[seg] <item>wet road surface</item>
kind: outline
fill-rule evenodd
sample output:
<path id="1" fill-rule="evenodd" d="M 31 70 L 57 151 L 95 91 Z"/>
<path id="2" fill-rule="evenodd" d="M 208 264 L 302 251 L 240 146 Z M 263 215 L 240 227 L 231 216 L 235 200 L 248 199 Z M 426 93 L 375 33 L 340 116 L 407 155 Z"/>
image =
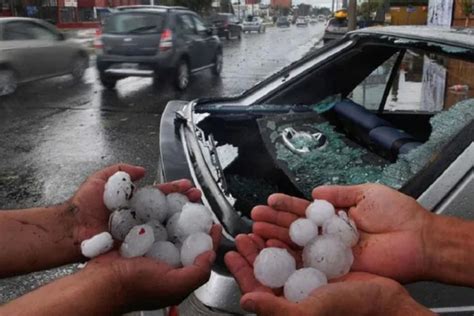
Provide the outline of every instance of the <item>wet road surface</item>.
<path id="1" fill-rule="evenodd" d="M 103 89 L 98 82 L 94 66 L 88 69 L 84 81 L 76 84 L 69 76 L 61 77 L 21 86 L 14 95 L 0 98 L 0 143 L 1 149 L 0 172 L 0 209 L 24 208 L 59 203 L 70 197 L 86 176 L 103 167 L 118 162 L 125 162 L 144 166 L 147 170 L 147 175 L 142 183 L 151 184 L 156 178 L 158 158 L 158 138 L 160 118 L 167 102 L 174 99 L 191 100 L 200 97 L 229 96 L 239 94 L 284 66 L 300 58 L 319 42 L 324 28 L 321 24 L 305 28 L 292 27 L 288 29 L 267 28 L 266 34 L 244 34 L 242 40 L 224 41 L 224 69 L 220 78 L 213 77 L 209 70 L 194 76 L 187 91 L 183 93 L 176 92 L 173 87 L 165 84 L 154 88 L 150 78 L 128 78 L 118 82 L 116 90 L 108 91 Z M 49 281 L 76 270 L 73 265 L 46 272 L 8 279 L 0 280 L 0 302 L 8 301 Z"/>

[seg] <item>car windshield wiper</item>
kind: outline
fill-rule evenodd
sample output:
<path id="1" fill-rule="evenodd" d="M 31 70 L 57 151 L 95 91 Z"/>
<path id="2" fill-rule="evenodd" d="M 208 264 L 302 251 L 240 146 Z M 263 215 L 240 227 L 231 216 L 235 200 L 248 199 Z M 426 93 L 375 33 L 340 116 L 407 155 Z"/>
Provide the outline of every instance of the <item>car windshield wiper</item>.
<path id="1" fill-rule="evenodd" d="M 150 30 L 157 28 L 157 25 L 154 25 L 150 26 L 145 26 L 130 30 L 129 33 L 138 33 Z"/>

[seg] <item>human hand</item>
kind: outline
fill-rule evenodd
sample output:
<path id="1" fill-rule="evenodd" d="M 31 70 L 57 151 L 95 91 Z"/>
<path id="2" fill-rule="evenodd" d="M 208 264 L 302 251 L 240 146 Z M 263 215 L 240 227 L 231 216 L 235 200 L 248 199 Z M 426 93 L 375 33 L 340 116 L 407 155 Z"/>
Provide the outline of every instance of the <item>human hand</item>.
<path id="1" fill-rule="evenodd" d="M 236 239 L 237 252 L 230 252 L 226 254 L 225 259 L 226 264 L 238 283 L 242 293 L 241 304 L 242 308 L 258 315 L 294 315 L 303 316 L 316 315 L 320 316 L 359 315 L 433 315 L 430 311 L 415 302 L 401 285 L 393 280 L 366 273 L 350 273 L 334 282 L 313 291 L 309 297 L 298 303 L 291 302 L 282 297 L 280 292 L 272 290 L 262 285 L 255 279 L 253 271 L 253 262 L 260 251 L 265 247 L 264 242 L 257 234 L 238 235 Z"/>
<path id="2" fill-rule="evenodd" d="M 364 184 L 355 186 L 322 186 L 313 190 L 313 198 L 329 200 L 336 208 L 348 208 L 349 215 L 355 222 L 360 233 L 360 239 L 357 245 L 353 248 L 354 260 L 352 271 L 362 271 L 393 278 L 401 282 L 407 282 L 426 278 L 426 255 L 424 229 L 432 218 L 432 214 L 419 205 L 414 199 L 382 185 L 374 184 Z M 253 228 L 253 232 L 267 239 L 267 246 L 282 246 L 282 242 L 288 245 L 294 251 L 300 250 L 289 238 L 288 228 L 294 220 L 305 215 L 305 209 L 311 202 L 282 194 L 274 194 L 269 197 L 267 206 L 257 206 L 252 211 L 252 218 L 255 222 Z"/>
<path id="3" fill-rule="evenodd" d="M 88 262 L 84 272 L 96 270 L 103 271 L 111 271 L 110 286 L 119 287 L 117 301 L 121 313 L 137 310 L 159 309 L 167 306 L 176 305 L 182 301 L 196 289 L 208 281 L 213 263 L 216 256 L 216 251 L 220 242 L 221 230 L 221 225 L 213 225 L 210 232 L 214 247 L 214 251 L 208 251 L 200 255 L 195 259 L 194 264 L 186 267 L 176 268 L 158 260 L 145 257 L 125 258 L 121 257 L 117 250 L 98 257 Z"/>
<path id="4" fill-rule="evenodd" d="M 93 174 L 83 183 L 70 201 L 70 206 L 69 210 L 74 213 L 74 223 L 73 232 L 74 244 L 80 247 L 80 242 L 108 229 L 108 223 L 110 212 L 106 207 L 103 201 L 104 188 L 108 178 L 118 171 L 123 171 L 128 173 L 131 177 L 131 181 L 138 181 L 144 176 L 145 172 L 144 168 L 125 164 L 117 164 L 101 170 Z M 163 193 L 168 194 L 174 192 L 179 192 L 185 194 L 192 202 L 196 202 L 200 199 L 201 195 L 200 191 L 192 186 L 192 183 L 188 180 L 178 180 L 173 182 L 156 185 Z"/>

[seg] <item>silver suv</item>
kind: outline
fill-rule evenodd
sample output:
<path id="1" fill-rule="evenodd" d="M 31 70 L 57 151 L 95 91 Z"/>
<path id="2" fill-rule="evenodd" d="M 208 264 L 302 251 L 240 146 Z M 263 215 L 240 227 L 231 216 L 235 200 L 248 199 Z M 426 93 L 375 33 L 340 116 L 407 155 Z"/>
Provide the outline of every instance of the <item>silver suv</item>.
<path id="1" fill-rule="evenodd" d="M 118 80 L 130 76 L 153 77 L 156 82 L 166 78 L 171 78 L 178 89 L 183 90 L 188 86 L 190 74 L 206 69 L 211 69 L 215 75 L 220 75 L 223 63 L 222 46 L 219 39 L 204 23 L 199 15 L 185 8 L 160 6 L 152 6 L 148 7 L 122 7 L 115 13 L 108 17 L 103 26 L 101 37 L 97 39 L 95 45 L 97 52 L 97 66 L 102 84 L 107 88 L 114 88 Z"/>

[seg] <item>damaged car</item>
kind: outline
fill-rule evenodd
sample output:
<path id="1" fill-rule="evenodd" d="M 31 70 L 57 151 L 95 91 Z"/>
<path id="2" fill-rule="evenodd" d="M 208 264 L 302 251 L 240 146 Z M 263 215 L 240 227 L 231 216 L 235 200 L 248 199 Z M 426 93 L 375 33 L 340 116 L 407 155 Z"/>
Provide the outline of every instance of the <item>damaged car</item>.
<path id="1" fill-rule="evenodd" d="M 237 97 L 169 102 L 161 119 L 160 140 L 160 176 L 164 182 L 189 177 L 203 193 L 203 202 L 212 209 L 215 221 L 224 227 L 224 240 L 209 282 L 195 292 L 192 306 L 196 309 L 211 309 L 240 314 L 238 287 L 223 264 L 223 254 L 234 247 L 233 239 L 237 234 L 251 232 L 250 210 L 256 205 L 263 204 L 271 193 L 280 192 L 310 199 L 313 187 L 328 184 L 356 184 L 368 182 L 383 183 L 413 197 L 433 212 L 473 219 L 474 189 L 473 163 L 474 159 L 474 36 L 470 31 L 411 26 L 362 29 L 348 34 L 342 39 L 331 43 L 283 69 Z M 473 290 L 430 282 L 406 285 L 415 300 L 441 314 L 471 314 Z"/>

